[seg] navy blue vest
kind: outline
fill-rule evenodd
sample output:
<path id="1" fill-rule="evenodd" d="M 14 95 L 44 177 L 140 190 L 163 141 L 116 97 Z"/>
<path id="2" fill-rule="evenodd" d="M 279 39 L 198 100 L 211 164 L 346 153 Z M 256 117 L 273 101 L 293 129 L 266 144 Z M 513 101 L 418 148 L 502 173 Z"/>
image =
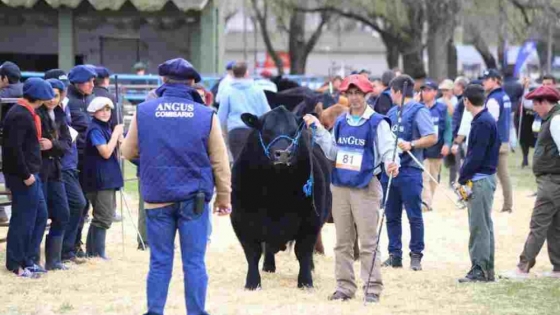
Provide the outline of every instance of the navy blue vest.
<path id="1" fill-rule="evenodd" d="M 138 106 L 137 113 L 138 133 L 139 139 L 141 192 L 145 202 L 154 203 L 180 202 L 193 198 L 199 190 L 205 193 L 206 203 L 211 200 L 214 188 L 213 172 L 208 152 L 208 142 L 214 113 L 212 109 L 194 102 L 185 85 L 184 88 L 170 87 L 160 98 L 143 103 Z"/>
<path id="2" fill-rule="evenodd" d="M 497 122 L 498 133 L 500 138 L 501 143 L 505 143 L 509 142 L 511 122 L 511 102 L 509 97 L 503 89 L 502 87 L 493 90 L 487 97 L 486 104 L 491 99 L 495 99 L 500 106 L 499 118 Z"/>
<path id="3" fill-rule="evenodd" d="M 446 105 L 439 102 L 437 102 L 430 108 L 429 108 L 434 126 L 436 135 L 438 136 L 438 141 L 434 146 L 424 149 L 424 158 L 442 158 L 441 151 L 444 144 L 444 136 L 446 124 L 446 120 L 448 113 Z"/>
<path id="4" fill-rule="evenodd" d="M 334 127 L 338 151 L 335 168 L 333 169 L 332 180 L 333 185 L 356 188 L 363 188 L 367 187 L 373 177 L 375 168 L 379 166 L 375 160 L 374 147 L 374 143 L 377 132 L 377 128 L 380 122 L 385 119 L 390 124 L 389 120 L 385 116 L 375 113 L 368 119 L 368 121 L 360 126 L 352 126 L 348 124 L 345 114 L 338 117 Z"/>
<path id="5" fill-rule="evenodd" d="M 417 128 L 415 120 L 417 112 L 426 106 L 422 104 L 414 101 L 412 101 L 404 105 L 398 132 L 396 129 L 397 121 L 397 115 L 400 108 L 399 106 L 394 106 L 387 114 L 388 118 L 391 120 L 392 130 L 395 135 L 404 140 L 410 142 L 419 139 L 420 137 L 419 133 L 414 133 L 414 129 Z M 406 152 L 399 155 L 401 167 L 413 167 L 420 168 Z M 421 162 L 423 162 L 423 149 L 414 149 L 410 152 Z"/>
<path id="6" fill-rule="evenodd" d="M 112 133 L 108 122 L 103 122 L 93 118 L 86 133 L 86 138 L 84 155 L 83 178 L 83 189 L 87 192 L 91 192 L 105 190 L 116 190 L 123 187 L 123 178 L 117 156 L 116 149 L 109 159 L 103 158 L 99 153 L 97 147 L 93 145 L 90 139 L 91 132 L 98 129 L 109 143 Z"/>

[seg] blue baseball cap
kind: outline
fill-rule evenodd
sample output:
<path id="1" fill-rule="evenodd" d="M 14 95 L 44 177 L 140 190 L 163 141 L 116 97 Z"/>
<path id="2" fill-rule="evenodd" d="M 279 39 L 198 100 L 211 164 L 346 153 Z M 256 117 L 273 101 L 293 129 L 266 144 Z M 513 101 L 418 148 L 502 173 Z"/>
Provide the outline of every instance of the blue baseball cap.
<path id="1" fill-rule="evenodd" d="M 177 58 L 166 61 L 158 66 L 158 75 L 166 77 L 176 80 L 183 80 L 194 79 L 197 83 L 201 81 L 201 76 L 193 66 L 186 60 L 182 58 Z"/>
<path id="2" fill-rule="evenodd" d="M 501 73 L 496 69 L 489 69 L 485 71 L 484 71 L 482 76 L 482 80 L 484 80 L 492 78 L 497 79 L 501 79 L 502 77 Z"/>
<path id="3" fill-rule="evenodd" d="M 232 70 L 235 64 L 235 61 L 229 61 L 226 65 L 226 70 Z"/>
<path id="4" fill-rule="evenodd" d="M 40 100 L 44 101 L 51 100 L 55 97 L 53 89 L 51 85 L 46 81 L 40 78 L 29 78 L 24 82 L 23 89 L 23 93 L 24 97 Z"/>
<path id="5" fill-rule="evenodd" d="M 422 89 L 427 88 L 429 88 L 433 90 L 438 90 L 438 84 L 436 82 L 431 79 L 426 79 L 423 84 L 422 84 L 420 88 Z"/>
<path id="6" fill-rule="evenodd" d="M 93 78 L 97 78 L 97 74 L 94 69 L 94 67 L 83 65 L 79 65 L 71 69 L 68 75 L 69 81 L 72 83 L 78 83 L 78 84 L 87 82 Z"/>
<path id="7" fill-rule="evenodd" d="M 50 79 L 56 79 L 61 81 L 67 87 L 70 83 L 67 74 L 63 70 L 59 69 L 53 69 L 46 71 L 44 77 L 45 80 Z"/>
<path id="8" fill-rule="evenodd" d="M 21 71 L 19 67 L 14 63 L 9 61 L 7 61 L 0 65 L 0 75 L 15 78 L 21 78 Z"/>

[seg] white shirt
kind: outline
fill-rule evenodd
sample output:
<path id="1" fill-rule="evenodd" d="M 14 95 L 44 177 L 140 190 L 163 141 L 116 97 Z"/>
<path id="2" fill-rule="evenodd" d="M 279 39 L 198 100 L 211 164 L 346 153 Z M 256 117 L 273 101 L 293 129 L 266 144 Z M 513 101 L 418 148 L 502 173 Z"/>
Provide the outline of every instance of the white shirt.
<path id="1" fill-rule="evenodd" d="M 466 137 L 465 138 L 465 144 L 469 143 L 468 142 L 468 138 L 470 131 L 473 118 L 472 114 L 465 108 L 463 114 L 462 118 L 458 132 L 458 135 Z"/>
<path id="2" fill-rule="evenodd" d="M 492 98 L 486 103 L 486 107 L 491 115 L 493 116 L 496 121 L 498 121 L 500 116 L 500 106 L 498 102 L 494 99 Z"/>
<path id="3" fill-rule="evenodd" d="M 550 125 L 550 131 L 553 139 L 557 147 L 559 152 L 560 152 L 560 115 L 556 115 L 556 116 L 552 118 Z"/>

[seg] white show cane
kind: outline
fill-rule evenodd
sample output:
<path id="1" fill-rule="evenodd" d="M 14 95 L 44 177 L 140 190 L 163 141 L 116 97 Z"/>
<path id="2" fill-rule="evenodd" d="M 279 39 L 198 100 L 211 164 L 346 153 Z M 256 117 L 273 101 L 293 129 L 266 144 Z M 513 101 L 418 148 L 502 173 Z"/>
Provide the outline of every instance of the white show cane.
<path id="1" fill-rule="evenodd" d="M 123 203 L 123 191 L 124 187 L 119 189 L 120 195 L 120 205 L 121 219 L 122 249 L 123 257 L 125 254 L 125 235 L 124 226 Z M 120 101 L 119 97 L 120 95 L 119 90 L 118 79 L 118 75 L 115 75 L 115 90 L 116 102 L 115 106 L 116 110 L 117 122 L 118 125 L 123 123 L 121 119 L 121 109 L 119 105 Z M 120 143 L 118 143 L 117 148 L 117 154 L 120 167 L 123 180 L 125 176 L 124 169 L 124 164 L 121 156 L 120 147 Z"/>
<path id="2" fill-rule="evenodd" d="M 374 250 L 372 263 L 368 274 L 368 278 L 366 284 L 364 298 L 364 304 L 366 304 L 366 296 L 369 289 L 371 277 L 376 262 L 379 245 L 385 217 L 385 211 L 392 183 L 393 177 L 393 173 L 389 174 L 389 178 L 386 192 L 385 193 L 382 211 L 381 216 L 381 221 L 377 233 L 377 238 L 375 248 Z M 404 105 L 404 101 L 406 92 L 408 85 L 408 81 L 405 81 L 401 92 L 402 96 L 400 108 L 397 112 L 396 135 L 392 157 L 392 162 L 394 163 L 396 159 L 398 148 L 398 135 L 401 124 L 402 114 L 402 109 Z"/>
<path id="3" fill-rule="evenodd" d="M 409 151 L 405 151 L 411 158 L 423 171 L 423 172 L 427 174 L 429 178 L 439 186 L 440 184 L 425 168 L 421 162 Z M 456 200 L 450 196 L 449 196 L 445 190 L 443 190 L 444 194 L 448 199 L 452 201 L 457 208 L 463 209 L 466 207 L 463 205 L 457 204 Z"/>

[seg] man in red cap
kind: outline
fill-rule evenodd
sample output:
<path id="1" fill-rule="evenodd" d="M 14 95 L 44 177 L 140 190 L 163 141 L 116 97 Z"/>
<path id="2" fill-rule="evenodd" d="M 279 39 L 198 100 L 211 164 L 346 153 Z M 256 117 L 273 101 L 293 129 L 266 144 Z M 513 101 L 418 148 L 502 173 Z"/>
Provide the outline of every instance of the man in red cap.
<path id="1" fill-rule="evenodd" d="M 336 291 L 328 299 L 333 300 L 347 300 L 353 298 L 357 289 L 354 274 L 354 242 L 357 236 L 360 241 L 361 278 L 365 287 L 370 288 L 364 294 L 366 303 L 377 303 L 383 287 L 380 269 L 380 258 L 378 254 L 370 279 L 369 272 L 372 268 L 373 255 L 376 250 L 377 239 L 378 211 L 383 195 L 382 186 L 376 175 L 382 172 L 381 164 L 384 163 L 385 172 L 397 177 L 399 159 L 392 160 L 395 143 L 391 133 L 389 119 L 377 113 L 366 103 L 365 95 L 372 91 L 372 85 L 366 77 L 357 74 L 347 77 L 343 82 L 340 89 L 348 98 L 351 111 L 338 117 L 334 126 L 332 135 L 320 124 L 317 118 L 308 114 L 304 118 L 308 126 L 315 124 L 317 128 L 316 141 L 321 147 L 329 159 L 336 162 L 332 175 L 332 187 L 333 202 L 332 213 L 336 229 L 335 264 L 335 272 L 337 284 Z"/>
<path id="2" fill-rule="evenodd" d="M 528 277 L 530 269 L 535 265 L 537 256 L 546 240 L 548 245 L 549 258 L 553 266 L 553 271 L 543 275 L 560 279 L 560 143 L 560 106 L 558 102 L 560 98 L 560 93 L 552 86 L 541 86 L 527 95 L 526 99 L 533 101 L 533 110 L 543 119 L 533 157 L 533 169 L 538 185 L 537 197 L 530 224 L 530 231 L 521 254 L 516 270 L 504 276 L 521 279 Z"/>

